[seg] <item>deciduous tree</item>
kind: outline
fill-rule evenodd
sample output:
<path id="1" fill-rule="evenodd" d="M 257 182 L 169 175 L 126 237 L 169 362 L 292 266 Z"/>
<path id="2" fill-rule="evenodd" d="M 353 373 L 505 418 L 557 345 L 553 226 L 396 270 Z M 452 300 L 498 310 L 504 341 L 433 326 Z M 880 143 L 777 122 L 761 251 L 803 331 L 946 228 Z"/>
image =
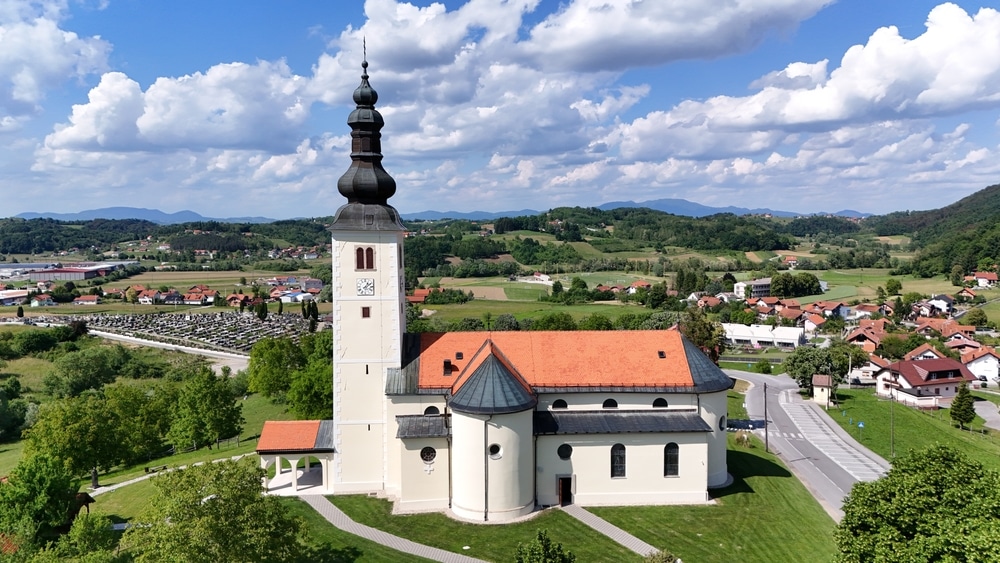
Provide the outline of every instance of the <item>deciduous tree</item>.
<path id="1" fill-rule="evenodd" d="M 297 560 L 303 556 L 304 525 L 292 516 L 285 505 L 276 497 L 263 495 L 262 479 L 265 474 L 252 459 L 245 458 L 239 461 L 227 461 L 207 464 L 164 474 L 153 481 L 156 491 L 137 520 L 145 525 L 130 527 L 122 539 L 122 544 L 133 553 L 138 563 L 169 561 L 182 561 L 190 563 L 210 563 L 235 560 L 274 563 Z"/>
<path id="2" fill-rule="evenodd" d="M 299 347 L 290 338 L 264 338 L 255 343 L 251 350 L 248 366 L 249 387 L 252 392 L 260 393 L 266 397 L 281 396 L 288 391 L 291 383 L 290 374 L 306 365 L 306 359 Z"/>
<path id="3" fill-rule="evenodd" d="M 947 446 L 937 445 L 896 458 L 887 475 L 876 481 L 857 483 L 843 503 L 844 516 L 834 533 L 841 563 L 875 561 L 890 563 L 945 561 L 1000 561 L 1000 475 Z"/>
<path id="4" fill-rule="evenodd" d="M 179 393 L 173 412 L 173 420 L 167 437 L 175 447 L 185 447 L 189 444 L 198 447 L 220 439 L 233 436 L 241 432 L 244 421 L 242 414 L 242 405 L 237 402 L 232 387 L 227 380 L 218 377 L 208 368 L 203 368 L 185 381 Z"/>
<path id="5" fill-rule="evenodd" d="M 902 284 L 897 278 L 891 278 L 886 281 L 885 288 L 886 292 L 890 295 L 897 295 L 901 292 L 902 288 Z"/>
<path id="6" fill-rule="evenodd" d="M 515 563 L 572 563 L 576 561 L 576 557 L 572 552 L 563 549 L 562 543 L 554 543 L 548 536 L 546 530 L 538 530 L 535 539 L 526 543 L 519 543 L 515 555 Z"/>
<path id="7" fill-rule="evenodd" d="M 35 424 L 27 431 L 25 448 L 27 454 L 46 454 L 63 462 L 72 475 L 81 475 L 90 471 L 92 488 L 98 487 L 98 471 L 109 469 L 122 461 L 124 457 L 114 419 L 108 412 L 104 401 L 99 396 L 89 396 L 60 400 L 42 406 Z"/>

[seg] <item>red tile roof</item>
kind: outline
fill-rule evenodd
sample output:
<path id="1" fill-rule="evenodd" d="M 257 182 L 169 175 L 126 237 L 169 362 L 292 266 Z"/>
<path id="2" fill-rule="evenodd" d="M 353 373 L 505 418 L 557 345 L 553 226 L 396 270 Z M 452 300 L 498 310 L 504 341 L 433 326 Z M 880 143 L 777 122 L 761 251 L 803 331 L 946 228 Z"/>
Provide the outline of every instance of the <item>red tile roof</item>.
<path id="1" fill-rule="evenodd" d="M 528 384 L 534 387 L 681 387 L 695 384 L 687 361 L 677 361 L 686 357 L 680 333 L 673 331 L 530 331 L 526 332 L 460 332 L 425 334 L 421 336 L 419 387 L 423 389 L 450 389 L 482 345 L 489 338 Z M 447 359 L 454 367 L 450 375 L 444 375 L 443 365 Z M 462 352 L 465 360 L 456 360 L 456 352 Z M 661 350 L 666 358 L 658 358 Z"/>
<path id="2" fill-rule="evenodd" d="M 910 361 L 926 352 L 930 352 L 939 358 L 945 357 L 944 355 L 936 349 L 930 343 L 925 343 L 911 351 L 904 356 L 904 360 Z"/>
<path id="3" fill-rule="evenodd" d="M 889 369 L 895 374 L 905 379 L 911 387 L 919 387 L 934 386 L 965 381 L 975 381 L 975 377 L 962 363 L 950 358 L 904 361 L 897 362 L 891 365 Z M 931 380 L 931 374 L 940 375 L 955 375 L 950 377 L 939 377 Z"/>
<path id="4" fill-rule="evenodd" d="M 265 421 L 257 447 L 257 451 L 282 451 L 313 450 L 315 445 L 321 422 L 315 419 L 310 421 Z"/>

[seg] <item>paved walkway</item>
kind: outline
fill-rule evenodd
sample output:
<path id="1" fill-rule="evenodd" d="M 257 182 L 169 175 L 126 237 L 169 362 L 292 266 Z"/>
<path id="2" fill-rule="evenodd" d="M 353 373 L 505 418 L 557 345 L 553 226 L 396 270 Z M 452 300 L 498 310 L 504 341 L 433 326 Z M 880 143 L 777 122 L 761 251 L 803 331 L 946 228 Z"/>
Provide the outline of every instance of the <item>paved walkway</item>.
<path id="1" fill-rule="evenodd" d="M 176 468 L 164 469 L 163 471 L 145 474 L 135 478 L 107 486 L 102 486 L 94 490 L 89 493 L 93 498 L 102 494 L 111 492 L 123 487 L 151 478 L 166 472 L 187 469 L 187 464 Z M 212 460 L 211 463 L 217 463 L 222 461 L 231 460 L 236 461 L 249 454 L 241 454 L 227 458 L 223 458 Z M 195 466 L 202 465 L 206 462 L 199 462 L 192 464 Z"/>
<path id="2" fill-rule="evenodd" d="M 985 426 L 993 429 L 1000 430 L 1000 412 L 997 405 L 989 401 L 981 400 L 977 400 L 974 404 L 976 414 L 985 420 Z"/>
<path id="3" fill-rule="evenodd" d="M 573 504 L 562 507 L 562 510 L 596 531 L 608 537 L 641 556 L 645 556 L 659 552 L 657 548 L 641 540 L 577 505 Z"/>
<path id="4" fill-rule="evenodd" d="M 481 560 L 420 544 L 411 541 L 356 522 L 350 518 L 322 495 L 302 495 L 300 498 L 311 506 L 328 521 L 336 527 L 344 531 L 408 554 L 414 555 L 441 562 L 454 563 L 481 563 Z"/>

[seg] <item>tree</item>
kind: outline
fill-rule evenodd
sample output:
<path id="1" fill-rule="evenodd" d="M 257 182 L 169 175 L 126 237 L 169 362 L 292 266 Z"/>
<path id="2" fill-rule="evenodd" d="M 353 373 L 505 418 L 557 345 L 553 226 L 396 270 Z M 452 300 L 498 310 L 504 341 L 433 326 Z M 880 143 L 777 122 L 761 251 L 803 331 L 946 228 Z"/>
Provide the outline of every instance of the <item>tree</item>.
<path id="1" fill-rule="evenodd" d="M 122 545 L 131 551 L 138 563 L 161 562 L 168 553 L 168 560 L 195 563 L 208 563 L 238 559 L 246 561 L 279 562 L 298 560 L 303 557 L 304 524 L 289 513 L 288 506 L 275 497 L 263 495 L 262 477 L 266 474 L 250 458 L 237 461 L 229 460 L 207 464 L 165 474 L 152 481 L 156 491 L 136 520 L 146 525 L 130 527 L 122 539 Z"/>
<path id="2" fill-rule="evenodd" d="M 44 454 L 60 460 L 73 475 L 81 475 L 89 471 L 91 476 L 91 487 L 99 487 L 98 474 L 99 470 L 109 470 L 124 459 L 115 419 L 107 411 L 105 402 L 98 396 L 90 395 L 84 397 L 65 399 L 46 404 L 40 408 L 37 421 L 26 433 L 26 454 Z"/>
<path id="3" fill-rule="evenodd" d="M 127 465 L 150 459 L 164 449 L 163 442 L 169 431 L 173 417 L 172 409 L 177 400 L 177 389 L 169 385 L 139 385 L 118 383 L 104 387 L 104 398 L 107 415 L 113 422 L 121 452 L 122 461 Z"/>
<path id="4" fill-rule="evenodd" d="M 811 389 L 813 374 L 830 373 L 832 368 L 830 355 L 827 349 L 808 346 L 800 346 L 791 354 L 787 357 L 783 363 L 786 373 L 796 381 L 800 388 Z"/>
<path id="5" fill-rule="evenodd" d="M 834 533 L 840 562 L 878 561 L 888 563 L 943 561 L 1000 561 L 1000 475 L 948 446 L 937 445 L 896 458 L 889 473 L 875 482 L 858 482 L 844 501 L 844 516 Z"/>
<path id="6" fill-rule="evenodd" d="M 126 290 L 125 297 L 125 301 L 129 303 L 133 304 L 133 310 L 135 305 L 138 301 L 138 291 L 134 287 L 130 287 Z"/>
<path id="7" fill-rule="evenodd" d="M 23 306 L 19 305 L 16 310 L 16 317 L 19 318 L 23 318 L 24 316 L 24 311 Z"/>
<path id="8" fill-rule="evenodd" d="M 493 322 L 492 330 L 497 331 L 515 331 L 520 330 L 520 326 L 516 318 L 512 314 L 504 313 L 496 317 Z"/>
<path id="9" fill-rule="evenodd" d="M 894 278 L 891 278 L 886 281 L 885 288 L 886 292 L 890 295 L 897 295 L 901 293 L 902 287 L 902 283 L 898 280 Z"/>
<path id="10" fill-rule="evenodd" d="M 981 327 L 987 325 L 989 321 L 987 314 L 982 308 L 975 307 L 968 310 L 963 317 L 962 320 L 965 324 Z"/>
<path id="11" fill-rule="evenodd" d="M 232 387 L 227 380 L 218 377 L 208 367 L 204 367 L 186 381 L 180 391 L 173 412 L 173 420 L 167 437 L 176 448 L 190 444 L 197 448 L 208 443 L 236 435 L 241 431 L 244 420 L 242 416 L 242 405 L 237 403 Z"/>
<path id="12" fill-rule="evenodd" d="M 576 557 L 571 551 L 564 551 L 563 547 L 561 543 L 553 543 L 547 534 L 547 530 L 538 530 L 535 539 L 527 543 L 518 543 L 515 555 L 515 563 L 572 563 L 576 561 Z"/>
<path id="13" fill-rule="evenodd" d="M 707 354 L 713 362 L 718 363 L 718 359 L 724 351 L 726 344 L 725 331 L 720 323 L 713 322 L 699 309 L 691 309 L 686 312 L 680 325 L 681 332 L 694 344 Z"/>
<path id="14" fill-rule="evenodd" d="M 54 371 L 44 378 L 44 384 L 48 392 L 58 397 L 73 397 L 89 389 L 99 389 L 105 385 L 114 381 L 122 358 L 111 348 L 96 346 L 62 355 L 54 363 Z"/>
<path id="15" fill-rule="evenodd" d="M 332 403 L 333 395 L 331 369 L 332 347 L 332 331 L 323 331 L 322 333 L 314 334 L 304 337 L 300 346 L 306 358 L 306 364 L 303 368 L 292 373 L 290 389 L 287 394 L 289 409 L 298 419 L 321 419 L 329 417 L 333 407 Z"/>
<path id="16" fill-rule="evenodd" d="M 951 268 L 950 279 L 952 286 L 962 287 L 964 283 L 964 268 L 960 264 L 956 264 Z"/>
<path id="17" fill-rule="evenodd" d="M 963 382 L 959 387 L 957 394 L 953 399 L 950 409 L 950 416 L 952 420 L 958 424 L 961 429 L 974 420 L 976 415 L 974 407 L 974 399 L 969 391 L 967 384 Z"/>
<path id="18" fill-rule="evenodd" d="M 34 530 L 57 527 L 68 521 L 72 499 L 79 487 L 78 482 L 59 458 L 45 453 L 36 453 L 23 458 L 11 473 L 6 484 L 0 486 L 0 530 L 8 530 L 19 527 L 26 522 L 33 523 Z"/>
<path id="19" fill-rule="evenodd" d="M 268 312 L 268 308 L 266 303 L 262 301 L 262 302 L 258 304 L 256 311 L 256 315 L 262 322 L 266 320 Z"/>
<path id="20" fill-rule="evenodd" d="M 289 376 L 293 372 L 305 366 L 306 360 L 300 348 L 289 338 L 265 338 L 260 340 L 251 348 L 248 366 L 249 387 L 250 391 L 260 393 L 266 397 L 281 396 L 288 391 L 291 382 Z"/>

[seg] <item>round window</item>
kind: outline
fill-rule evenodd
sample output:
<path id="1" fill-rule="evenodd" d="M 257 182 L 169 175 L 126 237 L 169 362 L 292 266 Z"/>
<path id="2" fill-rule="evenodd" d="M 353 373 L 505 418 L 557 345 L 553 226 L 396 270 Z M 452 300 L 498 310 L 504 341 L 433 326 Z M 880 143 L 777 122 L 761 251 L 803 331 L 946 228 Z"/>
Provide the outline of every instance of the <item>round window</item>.
<path id="1" fill-rule="evenodd" d="M 433 462 L 436 457 L 436 450 L 432 447 L 425 447 L 421 449 L 420 454 L 421 458 L 425 463 L 429 463 Z"/>
<path id="2" fill-rule="evenodd" d="M 572 446 L 568 444 L 563 444 L 558 447 L 557 452 L 559 458 L 563 460 L 567 460 L 571 458 L 573 450 Z"/>
<path id="3" fill-rule="evenodd" d="M 727 427 L 727 423 L 726 416 L 721 416 L 719 420 L 719 430 L 724 431 L 725 431 Z"/>
<path id="4" fill-rule="evenodd" d="M 502 458 L 502 447 L 498 444 L 493 444 L 489 446 L 488 450 L 490 458 L 495 460 Z"/>

